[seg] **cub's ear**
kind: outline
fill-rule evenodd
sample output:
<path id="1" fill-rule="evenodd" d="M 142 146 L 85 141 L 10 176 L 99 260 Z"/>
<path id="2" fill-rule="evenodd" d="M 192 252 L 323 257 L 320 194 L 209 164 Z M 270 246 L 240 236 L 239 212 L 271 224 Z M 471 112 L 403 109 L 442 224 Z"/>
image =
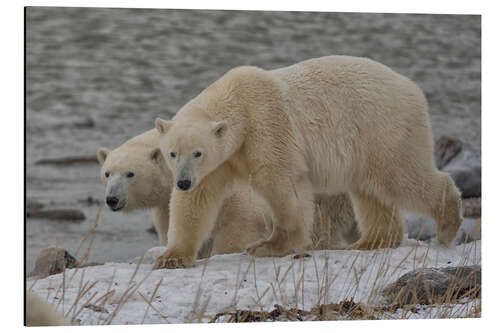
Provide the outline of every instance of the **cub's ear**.
<path id="1" fill-rule="evenodd" d="M 158 162 L 162 156 L 159 148 L 156 148 L 151 151 L 150 156 L 151 160 L 155 161 L 153 162 Z"/>
<path id="2" fill-rule="evenodd" d="M 164 120 L 158 117 L 155 121 L 155 127 L 160 134 L 165 134 L 172 125 L 174 121 L 170 121 Z"/>
<path id="3" fill-rule="evenodd" d="M 227 128 L 228 126 L 226 121 L 221 121 L 217 122 L 213 122 L 212 127 L 212 131 L 216 137 L 222 137 L 227 132 Z"/>
<path id="4" fill-rule="evenodd" d="M 111 150 L 105 147 L 102 147 L 98 149 L 97 154 L 97 158 L 100 165 L 103 165 L 110 151 Z"/>

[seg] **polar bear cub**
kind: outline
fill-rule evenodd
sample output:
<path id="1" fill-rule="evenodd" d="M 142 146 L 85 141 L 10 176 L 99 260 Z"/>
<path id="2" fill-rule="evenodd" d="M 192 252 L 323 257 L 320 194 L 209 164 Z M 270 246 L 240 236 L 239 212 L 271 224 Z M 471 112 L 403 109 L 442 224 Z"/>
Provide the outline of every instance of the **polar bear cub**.
<path id="1" fill-rule="evenodd" d="M 198 248 L 212 229 L 221 204 L 240 182 L 248 184 L 268 202 L 273 212 L 273 230 L 269 238 L 258 241 L 248 248 L 249 253 L 259 256 L 285 255 L 302 249 L 310 245 L 314 211 L 313 194 L 350 193 L 362 237 L 351 247 L 355 249 L 370 249 L 399 246 L 403 236 L 401 210 L 418 211 L 434 218 L 437 224 L 439 241 L 447 246 L 454 239 L 462 220 L 460 194 L 450 176 L 437 170 L 433 155 L 433 141 L 425 97 L 416 84 L 385 66 L 369 59 L 345 56 L 330 56 L 309 60 L 284 68 L 268 71 L 254 67 L 239 67 L 228 72 L 190 101 L 169 121 L 157 119 L 155 125 L 160 135 L 160 148 L 172 172 L 175 188 L 172 194 L 167 250 L 155 263 L 155 268 L 174 268 L 192 264 Z"/>

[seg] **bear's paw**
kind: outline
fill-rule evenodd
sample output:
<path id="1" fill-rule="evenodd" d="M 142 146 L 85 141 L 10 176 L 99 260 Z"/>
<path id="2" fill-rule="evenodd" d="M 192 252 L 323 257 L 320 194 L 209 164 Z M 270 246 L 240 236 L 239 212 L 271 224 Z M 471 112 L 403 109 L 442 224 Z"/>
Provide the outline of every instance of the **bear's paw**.
<path id="1" fill-rule="evenodd" d="M 153 266 L 153 270 L 164 269 L 171 269 L 184 268 L 193 267 L 195 262 L 194 257 L 181 256 L 173 255 L 167 251 L 166 253 L 161 256 L 157 258 Z"/>

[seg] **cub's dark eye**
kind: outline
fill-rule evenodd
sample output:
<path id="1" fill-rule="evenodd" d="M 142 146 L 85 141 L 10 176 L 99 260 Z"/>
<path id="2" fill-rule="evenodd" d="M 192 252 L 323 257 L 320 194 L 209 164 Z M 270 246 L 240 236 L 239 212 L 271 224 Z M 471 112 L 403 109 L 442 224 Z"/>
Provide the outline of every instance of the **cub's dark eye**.
<path id="1" fill-rule="evenodd" d="M 202 153 L 198 151 L 197 151 L 193 153 L 194 157 L 197 158 L 201 157 Z"/>
<path id="2" fill-rule="evenodd" d="M 110 174 L 109 172 L 105 172 L 105 177 L 108 178 Z"/>
<path id="3" fill-rule="evenodd" d="M 127 178 L 131 178 L 135 176 L 135 173 L 133 172 L 127 172 L 126 175 Z"/>
<path id="4" fill-rule="evenodd" d="M 170 154 L 171 158 L 175 158 L 177 154 L 175 153 L 177 152 L 170 152 Z"/>

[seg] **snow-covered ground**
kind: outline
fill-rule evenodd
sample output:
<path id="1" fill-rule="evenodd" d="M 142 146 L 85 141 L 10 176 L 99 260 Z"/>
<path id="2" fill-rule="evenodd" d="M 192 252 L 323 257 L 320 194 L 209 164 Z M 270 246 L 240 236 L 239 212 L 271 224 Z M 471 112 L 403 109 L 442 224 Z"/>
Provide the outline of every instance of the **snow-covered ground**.
<path id="1" fill-rule="evenodd" d="M 152 248 L 144 257 L 140 265 L 136 259 L 129 263 L 108 263 L 104 265 L 68 270 L 63 274 L 53 275 L 44 279 L 27 281 L 29 287 L 55 305 L 77 324 L 85 325 L 98 324 L 120 324 L 206 322 L 216 314 L 221 312 L 247 309 L 272 311 L 274 304 L 307 310 L 319 304 L 337 303 L 352 297 L 354 301 L 374 305 L 380 302 L 379 291 L 405 273 L 421 267 L 439 267 L 481 264 L 481 240 L 451 248 L 408 244 L 396 249 L 385 249 L 374 251 L 349 251 L 337 250 L 309 252 L 309 256 L 296 257 L 292 255 L 281 258 L 252 258 L 244 254 L 218 255 L 205 260 L 199 260 L 194 268 L 185 269 L 152 271 L 152 263 L 156 255 L 162 252 L 163 248 Z M 388 315 L 383 318 L 420 318 L 439 317 L 444 313 L 457 317 L 464 316 L 481 301 L 476 299 L 453 305 L 445 312 L 442 307 L 417 306 L 416 311 L 404 313 L 402 309 Z"/>

